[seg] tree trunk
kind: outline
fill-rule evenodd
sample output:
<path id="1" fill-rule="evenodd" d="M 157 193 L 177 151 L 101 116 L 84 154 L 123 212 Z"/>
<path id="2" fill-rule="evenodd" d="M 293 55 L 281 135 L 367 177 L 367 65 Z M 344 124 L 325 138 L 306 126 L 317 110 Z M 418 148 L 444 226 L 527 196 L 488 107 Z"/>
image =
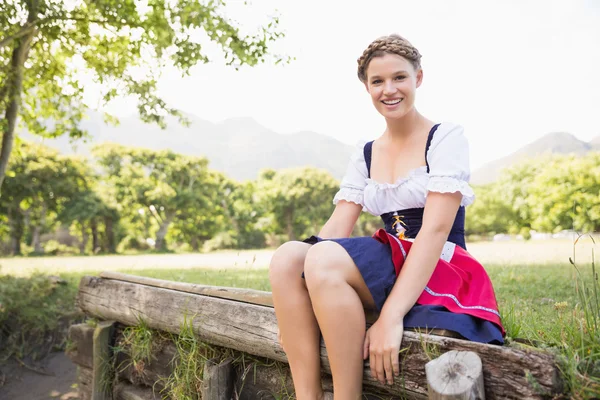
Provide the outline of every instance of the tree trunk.
<path id="1" fill-rule="evenodd" d="M 80 254 L 85 254 L 86 247 L 89 240 L 89 235 L 87 230 L 85 221 L 81 221 L 81 233 L 82 237 L 80 245 Z"/>
<path id="2" fill-rule="evenodd" d="M 156 235 L 155 250 L 167 250 L 167 245 L 165 239 L 169 227 L 175 216 L 175 212 L 170 212 L 172 213 L 167 213 L 166 218 L 162 222 L 158 231 Z"/>
<path id="3" fill-rule="evenodd" d="M 92 250 L 93 254 L 96 254 L 99 250 L 99 244 L 98 235 L 97 222 L 95 218 L 93 218 L 92 217 L 90 225 L 91 223 L 92 244 Z"/>
<path id="4" fill-rule="evenodd" d="M 116 247 L 113 228 L 113 222 L 114 222 L 112 217 L 105 217 L 105 242 L 107 251 L 112 254 L 116 253 Z"/>
<path id="5" fill-rule="evenodd" d="M 23 82 L 23 78 L 24 64 L 28 56 L 31 42 L 33 38 L 37 33 L 37 28 L 19 39 L 16 46 L 13 51 L 6 85 L 8 94 L 7 103 L 5 114 L 5 122 L 2 126 L 3 135 L 0 151 L 0 196 L 1 194 L 1 188 L 5 177 L 9 159 L 12 149 L 14 141 L 14 133 L 19 109 L 21 101 L 21 97 Z M 29 20 L 35 19 L 35 12 L 30 11 Z"/>
<path id="6" fill-rule="evenodd" d="M 8 215 L 10 229 L 11 247 L 11 255 L 15 256 L 17 255 L 21 255 L 21 242 L 23 234 L 23 215 L 22 211 L 18 205 L 15 210 L 9 206 Z"/>
<path id="7" fill-rule="evenodd" d="M 286 212 L 286 228 L 289 241 L 293 241 L 296 240 L 295 231 L 294 233 L 293 224 L 293 214 L 294 214 L 292 209 L 291 209 Z"/>
<path id="8" fill-rule="evenodd" d="M 34 248 L 34 252 L 38 254 L 43 254 L 44 250 L 41 244 L 41 234 L 46 222 L 47 207 L 44 201 L 42 199 L 41 203 L 40 218 L 37 224 L 34 228 L 32 238 L 32 244 Z"/>

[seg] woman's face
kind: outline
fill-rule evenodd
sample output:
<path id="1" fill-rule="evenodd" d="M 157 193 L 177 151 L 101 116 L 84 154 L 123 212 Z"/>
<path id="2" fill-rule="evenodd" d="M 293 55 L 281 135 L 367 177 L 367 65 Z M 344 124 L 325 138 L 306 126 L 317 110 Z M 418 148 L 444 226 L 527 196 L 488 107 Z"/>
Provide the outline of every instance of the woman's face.
<path id="1" fill-rule="evenodd" d="M 387 118 L 392 119 L 403 118 L 414 106 L 416 90 L 421 84 L 423 74 L 421 69 L 416 71 L 412 64 L 406 59 L 398 55 L 385 53 L 383 56 L 373 58 L 370 62 L 366 71 L 367 79 L 365 83 L 368 92 L 371 96 L 374 105 L 378 112 Z"/>

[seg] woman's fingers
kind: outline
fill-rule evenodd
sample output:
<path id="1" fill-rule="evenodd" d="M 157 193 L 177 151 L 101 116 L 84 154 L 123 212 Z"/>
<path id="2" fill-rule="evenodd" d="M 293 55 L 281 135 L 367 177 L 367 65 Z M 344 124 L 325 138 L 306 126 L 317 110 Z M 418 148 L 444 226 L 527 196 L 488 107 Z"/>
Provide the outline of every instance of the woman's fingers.
<path id="1" fill-rule="evenodd" d="M 390 350 L 386 350 L 388 351 L 385 351 L 382 358 L 383 358 L 383 366 L 385 373 L 385 379 L 389 385 L 393 384 L 392 356 L 394 356 L 394 352 Z"/>

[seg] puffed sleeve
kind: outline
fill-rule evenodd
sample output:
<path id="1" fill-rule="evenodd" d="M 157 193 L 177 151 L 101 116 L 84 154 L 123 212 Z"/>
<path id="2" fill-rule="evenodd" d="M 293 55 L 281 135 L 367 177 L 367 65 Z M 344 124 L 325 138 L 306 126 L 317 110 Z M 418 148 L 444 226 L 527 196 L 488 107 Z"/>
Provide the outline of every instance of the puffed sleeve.
<path id="1" fill-rule="evenodd" d="M 427 159 L 430 167 L 429 180 L 427 187 L 428 192 L 454 193 L 459 192 L 463 195 L 461 205 L 466 206 L 472 204 L 475 198 L 474 192 L 469 183 L 470 176 L 469 145 L 462 126 L 452 124 L 442 125 L 434 135 L 427 155 Z"/>
<path id="2" fill-rule="evenodd" d="M 358 204 L 364 207 L 364 190 L 368 176 L 367 168 L 364 157 L 364 149 L 365 141 L 360 141 L 356 146 L 348 164 L 346 172 L 342 180 L 339 191 L 336 194 L 333 200 L 333 204 L 337 204 L 340 200 L 344 200 Z"/>

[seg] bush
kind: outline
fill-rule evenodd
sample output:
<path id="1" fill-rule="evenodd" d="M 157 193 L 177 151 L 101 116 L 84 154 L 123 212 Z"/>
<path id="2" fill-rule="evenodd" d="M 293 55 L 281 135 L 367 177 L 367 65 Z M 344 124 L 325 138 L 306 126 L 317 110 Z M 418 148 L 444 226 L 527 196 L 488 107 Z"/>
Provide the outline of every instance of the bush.
<path id="1" fill-rule="evenodd" d="M 49 240 L 43 244 L 44 252 L 45 253 L 41 255 L 69 255 L 80 254 L 79 248 L 62 244 L 55 240 Z M 29 255 L 37 255 L 33 253 Z"/>
<path id="2" fill-rule="evenodd" d="M 117 253 L 123 253 L 129 251 L 143 251 L 150 250 L 151 246 L 148 244 L 144 238 L 139 237 L 131 235 L 126 235 L 120 242 L 117 247 Z"/>
<path id="3" fill-rule="evenodd" d="M 233 249 L 237 247 L 237 240 L 228 232 L 220 232 L 212 238 L 204 243 L 204 244 L 201 250 L 207 252 L 224 249 Z"/>
<path id="4" fill-rule="evenodd" d="M 79 317 L 75 305 L 77 286 L 74 282 L 67 282 L 55 276 L 48 276 L 36 274 L 28 278 L 21 278 L 8 275 L 0 277 L 0 344 L 0 360 L 4 360 L 12 356 L 22 359 L 28 357 L 35 359 L 42 358 L 56 347 L 64 348 L 68 326 Z"/>

